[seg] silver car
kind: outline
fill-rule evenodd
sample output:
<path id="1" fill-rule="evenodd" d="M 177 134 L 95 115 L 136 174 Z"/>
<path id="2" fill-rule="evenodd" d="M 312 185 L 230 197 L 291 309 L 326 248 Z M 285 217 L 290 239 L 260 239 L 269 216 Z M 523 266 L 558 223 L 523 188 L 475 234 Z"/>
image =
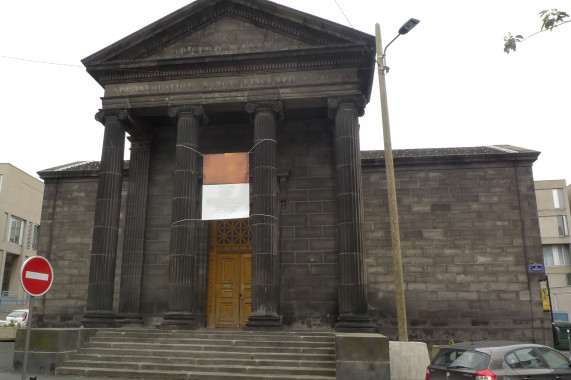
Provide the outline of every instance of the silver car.
<path id="1" fill-rule="evenodd" d="M 555 379 L 560 380 L 571 379 L 571 362 L 563 355 L 549 347 L 537 344 L 503 341 L 480 341 L 454 344 L 441 349 L 427 368 L 426 375 L 426 380 L 488 380 L 529 379 L 540 380 Z"/>

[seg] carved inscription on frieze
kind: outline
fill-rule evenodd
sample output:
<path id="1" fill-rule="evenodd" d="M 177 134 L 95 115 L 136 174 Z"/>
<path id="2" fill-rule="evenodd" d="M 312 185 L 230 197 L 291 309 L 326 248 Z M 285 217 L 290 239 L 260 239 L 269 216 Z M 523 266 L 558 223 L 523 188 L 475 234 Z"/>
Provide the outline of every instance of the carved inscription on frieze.
<path id="1" fill-rule="evenodd" d="M 195 32 L 149 57 L 149 59 L 160 59 L 228 54 L 296 49 L 308 47 L 305 43 L 264 29 L 260 27 L 229 17 L 225 17 L 208 26 Z"/>
<path id="2" fill-rule="evenodd" d="M 191 79 L 150 82 L 107 85 L 105 89 L 105 97 L 131 96 L 158 94 L 168 94 L 238 90 L 273 88 L 335 84 L 359 81 L 354 70 L 346 69 L 344 70 L 334 70 L 326 72 L 297 72 L 273 74 L 265 74 L 238 76 Z"/>

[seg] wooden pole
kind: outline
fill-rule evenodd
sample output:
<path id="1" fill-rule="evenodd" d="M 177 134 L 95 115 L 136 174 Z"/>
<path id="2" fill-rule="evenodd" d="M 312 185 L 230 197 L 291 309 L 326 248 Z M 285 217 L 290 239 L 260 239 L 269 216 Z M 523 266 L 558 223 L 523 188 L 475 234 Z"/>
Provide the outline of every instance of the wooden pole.
<path id="1" fill-rule="evenodd" d="M 404 294 L 404 287 L 402 266 L 400 236 L 398 214 L 393 158 L 391 140 L 387 98 L 385 77 L 384 56 L 382 49 L 380 26 L 377 22 L 375 27 L 376 37 L 377 64 L 378 68 L 379 83 L 381 103 L 383 132 L 388 195 L 393 259 L 394 278 L 396 299 L 398 326 L 398 336 L 400 342 L 408 342 L 406 308 Z"/>

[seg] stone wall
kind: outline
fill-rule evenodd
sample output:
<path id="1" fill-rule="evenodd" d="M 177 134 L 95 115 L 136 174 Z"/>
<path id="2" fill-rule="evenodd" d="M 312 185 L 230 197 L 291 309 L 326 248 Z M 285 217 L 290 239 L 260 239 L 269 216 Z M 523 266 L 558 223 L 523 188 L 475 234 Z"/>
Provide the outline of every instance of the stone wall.
<path id="1" fill-rule="evenodd" d="M 528 274 L 529 264 L 542 262 L 531 163 L 508 160 L 480 162 L 454 162 L 438 164 L 437 158 L 430 164 L 419 164 L 403 158 L 395 160 L 395 169 L 409 335 L 411 339 L 434 343 L 475 339 L 515 339 L 549 343 L 551 339 L 549 314 L 542 312 L 538 280 L 544 275 Z M 378 325 L 380 332 L 391 337 L 397 336 L 393 268 L 385 167 L 379 163 L 364 166 L 363 174 L 365 213 L 365 241 L 368 271 L 370 314 Z"/>
<path id="2" fill-rule="evenodd" d="M 313 120 L 286 124 L 278 138 L 278 168 L 290 170 L 285 197 L 285 201 L 282 205 L 280 224 L 281 243 L 280 247 L 281 263 L 281 311 L 284 323 L 298 328 L 307 327 L 316 328 L 333 326 L 338 313 L 337 284 L 338 263 L 336 238 L 337 234 L 336 221 L 334 169 L 334 157 L 331 130 L 325 121 Z"/>
<path id="3" fill-rule="evenodd" d="M 434 155 L 425 160 L 398 156 L 395 160 L 409 338 L 434 344 L 471 339 L 512 339 L 551 343 L 549 314 L 542 311 L 538 281 L 545 275 L 529 273 L 529 265 L 542 262 L 536 204 L 531 167 L 533 160 L 507 156 L 491 159 L 474 155 L 460 160 Z M 338 271 L 334 163 L 331 131 L 327 120 L 309 118 L 304 121 L 283 123 L 278 134 L 278 168 L 289 175 L 281 189 L 280 242 L 281 274 L 280 311 L 286 328 L 328 328 L 334 325 L 338 312 Z M 35 300 L 35 317 L 43 327 L 79 327 L 86 303 L 97 179 L 97 170 L 46 176 L 39 253 L 49 259 L 55 269 L 54 284 L 46 295 Z M 148 326 L 158 324 L 166 310 L 175 128 L 167 123 L 156 136 L 151 149 L 150 181 L 141 311 Z M 368 281 L 369 314 L 381 333 L 392 338 L 397 334 L 392 255 L 384 163 L 381 158 L 363 160 L 364 234 Z M 206 126 L 201 133 L 201 150 L 205 153 L 251 150 L 252 139 L 250 125 L 246 121 L 242 126 L 229 129 L 223 125 Z M 197 285 L 202 289 L 200 309 L 205 311 L 207 262 L 207 235 L 204 228 L 197 270 Z M 115 311 L 117 307 L 121 264 L 122 236 L 120 232 L 115 283 Z"/>
<path id="4" fill-rule="evenodd" d="M 176 128 L 172 125 L 161 126 L 161 134 L 157 133 L 152 141 L 151 146 L 147 216 L 145 235 L 146 240 L 143 267 L 143 277 L 141 293 L 141 313 L 147 317 L 154 315 L 161 315 L 167 311 L 169 246 L 172 206 L 173 178 L 175 154 Z"/>
<path id="5" fill-rule="evenodd" d="M 66 179 L 46 179 L 41 220 L 41 227 L 38 245 L 38 253 L 48 259 L 54 269 L 54 279 L 51 289 L 43 296 L 34 298 L 35 312 L 33 316 L 38 322 L 40 327 L 67 326 L 79 326 L 86 303 L 86 298 L 89 275 L 90 260 L 95 204 L 95 198 L 97 187 L 97 177 L 89 177 Z"/>

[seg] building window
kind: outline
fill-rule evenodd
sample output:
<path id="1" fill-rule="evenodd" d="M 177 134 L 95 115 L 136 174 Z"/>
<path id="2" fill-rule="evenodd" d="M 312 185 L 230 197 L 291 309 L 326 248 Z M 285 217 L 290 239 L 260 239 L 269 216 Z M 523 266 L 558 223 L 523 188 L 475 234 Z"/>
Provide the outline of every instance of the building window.
<path id="1" fill-rule="evenodd" d="M 571 263 L 569 247 L 568 245 L 544 245 L 543 248 L 543 254 L 544 262 L 545 266 L 549 267 L 558 266 L 571 266 Z"/>
<path id="2" fill-rule="evenodd" d="M 24 225 L 25 224 L 24 220 L 21 219 L 16 217 L 11 216 L 10 225 L 10 229 L 9 242 L 14 243 L 20 245 L 22 245 L 22 241 Z"/>
<path id="3" fill-rule="evenodd" d="M 38 241 L 39 231 L 39 225 L 35 224 L 34 227 L 32 243 L 32 248 L 33 250 L 37 250 Z"/>
<path id="4" fill-rule="evenodd" d="M 6 262 L 4 270 L 3 278 L 1 288 L 2 292 L 7 291 L 9 290 L 10 276 L 12 264 L 12 262 Z"/>
<path id="5" fill-rule="evenodd" d="M 28 223 L 28 228 L 26 242 L 26 248 L 30 250 L 32 238 L 33 225 L 32 223 Z"/>
<path id="6" fill-rule="evenodd" d="M 556 216 L 557 229 L 559 237 L 560 236 L 568 236 L 569 234 L 568 232 L 567 219 L 565 215 L 558 215 L 560 216 Z"/>
<path id="7" fill-rule="evenodd" d="M 564 209 L 565 207 L 565 203 L 563 189 L 558 188 L 556 189 L 552 189 L 553 199 L 554 208 L 557 209 Z"/>

